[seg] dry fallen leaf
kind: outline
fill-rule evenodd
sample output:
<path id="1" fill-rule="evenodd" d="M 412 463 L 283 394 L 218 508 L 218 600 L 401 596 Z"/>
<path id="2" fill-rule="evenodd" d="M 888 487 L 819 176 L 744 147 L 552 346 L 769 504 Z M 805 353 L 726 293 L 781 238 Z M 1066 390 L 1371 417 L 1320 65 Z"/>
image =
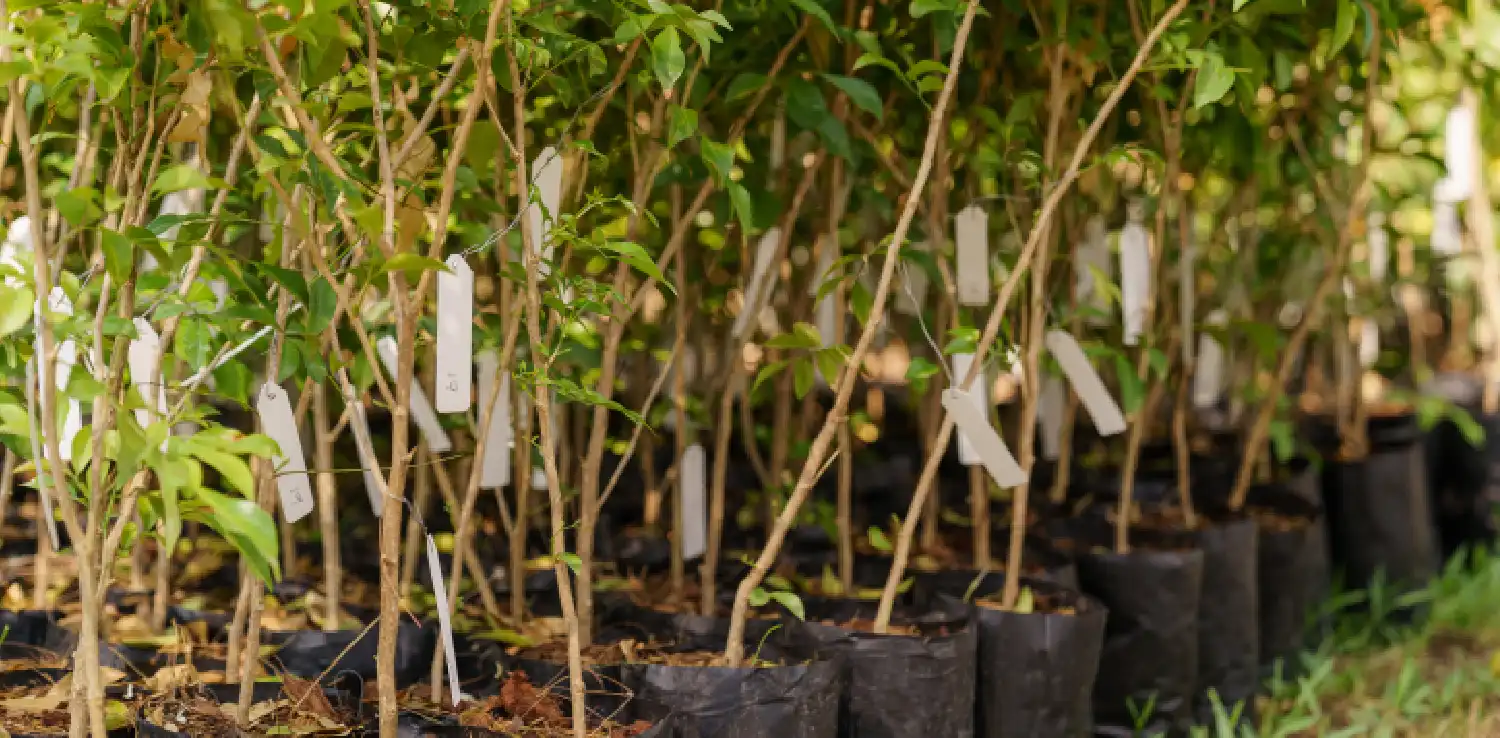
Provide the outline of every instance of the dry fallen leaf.
<path id="1" fill-rule="evenodd" d="M 48 691 L 41 695 L 0 700 L 0 709 L 8 711 L 31 713 L 55 710 L 67 702 L 68 695 L 71 690 L 71 673 L 52 685 Z"/>
<path id="2" fill-rule="evenodd" d="M 163 693 L 195 684 L 200 683 L 199 675 L 191 663 L 165 666 L 145 680 L 145 686 L 154 692 Z"/>

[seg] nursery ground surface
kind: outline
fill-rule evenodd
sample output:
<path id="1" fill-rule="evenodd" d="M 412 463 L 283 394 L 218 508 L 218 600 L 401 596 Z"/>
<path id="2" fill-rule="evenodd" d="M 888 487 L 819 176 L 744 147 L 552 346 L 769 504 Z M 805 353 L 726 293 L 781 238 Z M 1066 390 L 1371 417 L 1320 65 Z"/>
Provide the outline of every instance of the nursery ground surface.
<path id="1" fill-rule="evenodd" d="M 1455 557 L 1434 583 L 1425 590 L 1399 595 L 1377 586 L 1368 591 L 1346 593 L 1332 598 L 1325 609 L 1330 623 L 1314 650 L 1303 654 L 1300 674 L 1292 678 L 1272 678 L 1268 696 L 1261 699 L 1259 730 L 1235 733 L 1225 722 L 1199 729 L 1199 735 L 1220 738 L 1251 736 L 1299 737 L 1303 736 L 1500 737 L 1500 552 L 1476 550 Z M 1412 610 L 1425 611 L 1425 616 L 1412 617 Z"/>

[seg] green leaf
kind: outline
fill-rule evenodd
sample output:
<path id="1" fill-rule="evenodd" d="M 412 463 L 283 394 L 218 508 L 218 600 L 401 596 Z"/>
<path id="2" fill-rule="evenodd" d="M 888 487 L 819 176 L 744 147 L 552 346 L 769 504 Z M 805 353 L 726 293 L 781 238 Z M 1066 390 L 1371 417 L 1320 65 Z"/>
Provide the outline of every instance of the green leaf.
<path id="1" fill-rule="evenodd" d="M 202 369 L 212 358 L 212 332 L 206 321 L 196 318 L 184 318 L 180 324 L 175 339 L 174 353 L 194 370 Z"/>
<path id="2" fill-rule="evenodd" d="M 1337 11 L 1335 25 L 1325 59 L 1331 59 L 1344 49 L 1352 37 L 1355 23 L 1357 7 L 1353 0 L 1340 0 Z"/>
<path id="3" fill-rule="evenodd" d="M 91 187 L 82 187 L 61 192 L 54 198 L 54 202 L 61 215 L 74 227 L 80 227 L 101 217 L 103 212 L 97 203 L 98 195 L 97 191 Z"/>
<path id="4" fill-rule="evenodd" d="M 1235 79 L 1233 70 L 1227 67 L 1221 54 L 1216 51 L 1205 51 L 1194 86 L 1194 108 L 1201 108 L 1219 101 L 1232 87 Z"/>
<path id="5" fill-rule="evenodd" d="M 799 620 L 805 621 L 806 617 L 804 605 L 797 595 L 789 591 L 775 591 L 769 593 L 769 598 L 785 607 L 789 612 Z"/>
<path id="6" fill-rule="evenodd" d="M 447 266 L 442 262 L 413 252 L 404 252 L 396 254 L 381 265 L 381 274 L 396 271 L 404 272 L 409 280 L 419 279 L 422 273 L 426 271 L 447 271 Z"/>
<path id="7" fill-rule="evenodd" d="M 794 391 L 797 398 L 801 399 L 810 391 L 814 382 L 815 374 L 812 362 L 805 358 L 796 360 L 793 364 Z"/>
<path id="8" fill-rule="evenodd" d="M 830 347 L 816 351 L 814 355 L 818 370 L 829 385 L 833 386 L 839 378 L 841 370 L 846 360 L 846 356 L 840 347 Z"/>
<path id="9" fill-rule="evenodd" d="M 732 147 L 726 144 L 716 142 L 704 137 L 700 142 L 701 156 L 714 174 L 716 182 L 722 185 L 727 182 L 734 162 L 734 152 Z"/>
<path id="10" fill-rule="evenodd" d="M 1022 587 L 1017 600 L 1014 606 L 1013 612 L 1020 614 L 1030 614 L 1034 612 L 1034 596 L 1032 590 L 1028 587 Z"/>
<path id="11" fill-rule="evenodd" d="M 893 551 L 893 546 L 883 530 L 875 526 L 871 526 L 868 531 L 868 538 L 871 546 L 877 550 L 885 553 L 889 553 Z"/>
<path id="12" fill-rule="evenodd" d="M 322 333 L 328 326 L 332 320 L 336 311 L 337 301 L 337 293 L 333 286 L 320 276 L 310 286 L 310 300 L 308 306 L 306 322 L 308 332 L 312 334 Z"/>
<path id="13" fill-rule="evenodd" d="M 883 108 L 880 96 L 873 86 L 861 79 L 831 74 L 823 74 L 824 78 L 847 95 L 852 102 L 860 108 L 873 115 L 879 120 L 883 120 Z"/>
<path id="14" fill-rule="evenodd" d="M 570 552 L 564 552 L 558 556 L 575 575 L 579 575 L 582 570 L 582 561 L 578 554 Z"/>
<path id="15" fill-rule="evenodd" d="M 760 587 L 756 587 L 751 593 L 749 599 L 749 604 L 753 607 L 761 607 L 767 604 L 770 600 L 770 594 Z"/>
<path id="16" fill-rule="evenodd" d="M 821 342 L 817 335 L 815 327 L 807 326 L 812 329 L 811 335 L 807 331 L 797 330 L 780 334 L 772 338 L 765 343 L 765 347 L 780 349 L 815 349 L 821 347 Z"/>
<path id="17" fill-rule="evenodd" d="M 8 336 L 25 326 L 32 316 L 35 303 L 34 294 L 30 288 L 22 285 L 0 285 L 0 336 Z"/>
<path id="18" fill-rule="evenodd" d="M 912 18 L 916 19 L 921 18 L 933 12 L 951 11 L 953 8 L 951 4 L 942 0 L 912 0 L 909 8 L 909 12 Z"/>
<path id="19" fill-rule="evenodd" d="M 102 236 L 101 242 L 104 253 L 106 270 L 112 281 L 117 285 L 127 282 L 133 265 L 134 251 L 130 239 L 124 235 L 115 231 L 107 229 L 101 229 Z"/>
<path id="20" fill-rule="evenodd" d="M 1480 424 L 1476 422 L 1471 414 L 1462 408 L 1455 406 L 1448 411 L 1449 417 L 1456 426 L 1467 443 L 1478 448 L 1483 448 L 1486 438 L 1485 430 Z"/>
<path id="21" fill-rule="evenodd" d="M 754 210 L 752 197 L 747 189 L 738 182 L 730 182 L 727 188 L 734 213 L 742 228 L 747 232 L 752 228 Z"/>
<path id="22" fill-rule="evenodd" d="M 154 194 L 166 194 L 191 189 L 206 189 L 210 187 L 210 183 L 206 175 L 196 167 L 188 164 L 176 164 L 161 172 L 153 184 L 151 190 Z"/>
<path id="23" fill-rule="evenodd" d="M 239 456 L 208 447 L 189 437 L 188 444 L 189 453 L 217 471 L 229 486 L 239 491 L 248 499 L 255 498 L 255 487 L 253 477 L 247 463 Z"/>
<path id="24" fill-rule="evenodd" d="M 681 46 L 680 36 L 675 28 L 667 27 L 654 38 L 651 43 L 652 69 L 664 89 L 672 89 L 685 69 L 685 56 Z"/>
<path id="25" fill-rule="evenodd" d="M 766 85 L 768 79 L 765 74 L 747 72 L 739 74 L 731 82 L 725 94 L 725 100 L 731 102 L 753 93 Z"/>
<path id="26" fill-rule="evenodd" d="M 191 516 L 216 530 L 234 545 L 257 575 L 270 585 L 280 578 L 279 553 L 276 524 L 270 515 L 251 500 L 230 497 L 206 488 L 198 488 L 194 496 L 207 507 L 210 515 L 199 514 Z"/>
<path id="27" fill-rule="evenodd" d="M 791 0 L 792 4 L 804 12 L 813 16 L 821 22 L 831 31 L 837 31 L 838 29 L 828 11 L 824 8 L 815 0 Z"/>
<path id="28" fill-rule="evenodd" d="M 1248 4 L 1251 0 L 1234 0 L 1232 11 L 1237 12 L 1241 10 L 1244 6 Z"/>
<path id="29" fill-rule="evenodd" d="M 938 365 L 924 357 L 921 356 L 911 357 L 905 377 L 907 380 L 913 382 L 925 380 L 937 374 L 941 369 Z"/>
<path id="30" fill-rule="evenodd" d="M 783 360 L 770 363 L 760 369 L 752 385 L 750 392 L 753 395 L 763 383 L 773 377 L 788 365 L 788 361 Z"/>
<path id="31" fill-rule="evenodd" d="M 696 132 L 698 123 L 698 111 L 680 106 L 673 106 L 668 129 L 668 147 L 674 147 L 682 141 L 690 137 Z"/>
<path id="32" fill-rule="evenodd" d="M 631 241 L 610 241 L 600 245 L 600 250 L 612 252 L 633 268 L 651 278 L 675 293 L 675 289 L 666 279 L 655 263 L 640 245 Z"/>

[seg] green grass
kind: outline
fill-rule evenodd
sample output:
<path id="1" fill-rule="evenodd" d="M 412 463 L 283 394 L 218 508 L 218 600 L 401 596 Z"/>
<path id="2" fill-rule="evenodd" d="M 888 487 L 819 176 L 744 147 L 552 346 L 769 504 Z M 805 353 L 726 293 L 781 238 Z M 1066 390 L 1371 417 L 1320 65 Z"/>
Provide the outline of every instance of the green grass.
<path id="1" fill-rule="evenodd" d="M 1241 728 L 1237 733 L 1229 716 L 1195 732 L 1195 738 L 1228 738 L 1330 736 L 1500 738 L 1500 554 L 1481 549 L 1454 557 L 1430 588 L 1398 596 L 1377 585 L 1367 591 L 1336 596 L 1325 609 L 1335 625 L 1314 651 L 1303 654 L 1300 674 L 1294 679 L 1273 678 L 1259 705 L 1260 729 Z M 1401 609 L 1414 606 L 1427 610 L 1416 625 L 1402 620 Z"/>

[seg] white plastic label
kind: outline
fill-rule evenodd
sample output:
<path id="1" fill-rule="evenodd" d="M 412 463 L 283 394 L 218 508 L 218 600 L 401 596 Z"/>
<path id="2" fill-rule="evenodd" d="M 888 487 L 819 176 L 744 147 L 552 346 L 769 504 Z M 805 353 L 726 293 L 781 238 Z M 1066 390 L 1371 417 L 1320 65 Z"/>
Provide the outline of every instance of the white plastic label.
<path id="1" fill-rule="evenodd" d="M 474 273 L 461 255 L 453 255 L 446 261 L 449 271 L 437 273 L 437 314 L 435 404 L 438 412 L 449 413 L 467 411 L 471 405 L 472 391 L 473 344 L 472 336 Z"/>
<path id="2" fill-rule="evenodd" d="M 1096 215 L 1087 220 L 1083 242 L 1078 245 L 1075 266 L 1075 289 L 1079 304 L 1091 307 L 1094 314 L 1089 314 L 1088 321 L 1091 325 L 1106 325 L 1109 321 L 1111 307 L 1107 293 L 1094 282 L 1100 277 L 1111 282 L 1114 278 L 1113 262 L 1110 258 L 1106 223 L 1102 216 Z"/>
<path id="3" fill-rule="evenodd" d="M 1454 256 L 1462 252 L 1462 232 L 1455 204 L 1447 201 L 1435 200 L 1433 207 L 1434 222 L 1431 234 L 1431 247 L 1434 252 L 1443 256 Z"/>
<path id="4" fill-rule="evenodd" d="M 1371 317 L 1364 317 L 1361 323 L 1361 335 L 1358 350 L 1360 366 L 1366 369 L 1373 367 L 1379 358 L 1380 350 L 1379 328 L 1377 322 Z"/>
<path id="5" fill-rule="evenodd" d="M 1135 346 L 1144 332 L 1147 308 L 1151 287 L 1149 236 L 1143 224 L 1135 219 L 1125 225 L 1119 237 L 1121 287 L 1121 298 L 1123 317 L 1123 341 L 1126 346 Z"/>
<path id="6" fill-rule="evenodd" d="M 367 493 L 373 514 L 378 518 L 383 513 L 384 499 L 384 481 L 381 477 L 380 465 L 374 454 L 372 441 L 364 406 L 354 394 L 352 386 L 344 379 L 343 386 L 345 401 L 350 415 L 349 424 L 355 436 L 356 447 L 363 472 L 363 476 Z"/>
<path id="7" fill-rule="evenodd" d="M 138 317 L 133 321 L 139 337 L 130 343 L 127 360 L 132 377 L 132 382 L 147 407 L 135 410 L 137 421 L 143 429 L 152 423 L 152 412 L 146 408 L 154 406 L 158 417 L 166 418 L 168 409 L 158 362 L 160 357 L 160 338 L 152 325 L 143 318 Z"/>
<path id="8" fill-rule="evenodd" d="M 63 461 L 70 461 L 73 457 L 73 443 L 83 426 L 80 400 L 69 397 L 63 398 L 66 409 L 59 441 L 59 452 Z M 67 339 L 58 345 L 54 367 L 55 387 L 60 394 L 66 392 L 71 376 L 72 371 L 77 362 L 77 343 L 72 339 Z M 54 287 L 49 296 L 49 305 L 52 312 L 69 316 L 73 314 L 71 302 L 60 287 Z"/>
<path id="9" fill-rule="evenodd" d="M 450 608 L 445 581 L 435 541 L 430 533 L 426 537 L 427 556 L 435 603 L 438 613 L 439 624 L 449 683 L 449 689 L 453 706 L 458 706 L 460 699 L 460 683 L 450 616 Z"/>
<path id="10" fill-rule="evenodd" d="M 410 415 L 421 431 L 430 451 L 436 454 L 446 453 L 452 449 L 452 444 L 419 382 L 413 377 L 410 384 Z M 377 341 L 377 352 L 386 369 L 393 379 L 398 376 L 398 345 L 394 338 L 386 336 Z"/>
<path id="11" fill-rule="evenodd" d="M 1369 250 L 1369 273 L 1372 280 L 1378 284 L 1384 282 L 1388 273 L 1389 261 L 1389 236 L 1385 228 L 1385 217 L 1383 213 L 1377 211 L 1369 213 L 1367 217 L 1367 242 Z"/>
<path id="12" fill-rule="evenodd" d="M 929 286 L 929 279 L 925 270 L 918 264 L 911 262 L 904 262 L 898 265 L 901 283 L 895 304 L 897 311 L 909 315 L 919 315 L 924 304 Z M 929 245 L 924 242 L 910 244 L 913 249 L 924 252 L 930 251 Z"/>
<path id="13" fill-rule="evenodd" d="M 977 205 L 970 205 L 958 213 L 955 222 L 955 275 L 957 283 L 957 297 L 959 304 L 967 306 L 983 306 L 988 304 L 990 288 L 987 234 L 988 217 L 986 211 Z"/>
<path id="14" fill-rule="evenodd" d="M 262 386 L 256 402 L 256 409 L 265 434 L 278 444 L 280 453 L 273 457 L 280 502 L 284 518 L 289 522 L 296 522 L 311 512 L 314 506 L 314 496 L 306 465 L 304 453 L 293 412 L 286 391 L 276 383 L 268 382 Z"/>
<path id="15" fill-rule="evenodd" d="M 731 335 L 736 338 L 742 337 L 752 315 L 759 317 L 762 293 L 765 289 L 764 283 L 768 279 L 774 259 L 779 249 L 782 230 L 778 227 L 772 227 L 762 236 L 757 245 L 754 264 L 750 280 L 743 293 L 741 308 L 732 327 Z"/>
<path id="16" fill-rule="evenodd" d="M 1123 432 L 1126 428 L 1125 419 L 1118 405 L 1108 392 L 1101 379 L 1074 338 L 1064 331 L 1055 330 L 1048 333 L 1045 340 L 1046 347 L 1059 363 L 1073 390 L 1101 436 L 1107 437 Z"/>
<path id="17" fill-rule="evenodd" d="M 1465 202 L 1469 199 L 1479 159 L 1474 152 L 1476 134 L 1474 111 L 1467 106 L 1459 105 L 1450 110 L 1445 124 L 1445 165 L 1447 172 L 1445 198 L 1453 202 Z"/>
<path id="18" fill-rule="evenodd" d="M 1224 349 L 1213 336 L 1206 332 L 1199 335 L 1198 357 L 1193 379 L 1193 403 L 1196 408 L 1205 409 L 1214 407 L 1218 402 L 1223 385 Z M 1227 313 L 1223 310 L 1217 310 L 1207 315 L 1206 324 L 1213 326 L 1222 326 L 1227 324 Z"/>
<path id="19" fill-rule="evenodd" d="M 482 432 L 484 451 L 481 469 L 480 486 L 487 489 L 497 489 L 511 482 L 511 439 L 512 434 L 510 404 L 510 377 L 508 372 L 502 372 L 498 354 L 492 350 L 485 350 L 478 355 L 480 421 L 498 387 L 499 394 L 495 397 L 488 424 Z"/>
<path id="20" fill-rule="evenodd" d="M 1040 427 L 1040 448 L 1044 459 L 1055 460 L 1060 457 L 1062 431 L 1066 400 L 1066 388 L 1060 378 L 1048 375 L 1043 379 L 1038 404 L 1038 415 Z"/>
<path id="21" fill-rule="evenodd" d="M 1019 466 L 1002 440 L 991 425 L 977 398 L 969 393 L 950 388 L 943 392 L 942 403 L 963 437 L 968 437 L 986 469 L 997 484 L 1003 488 L 1015 487 L 1026 483 L 1027 475 Z"/>
<path id="22" fill-rule="evenodd" d="M 986 380 L 982 367 L 972 383 L 965 387 L 963 383 L 974 361 L 974 354 L 960 353 L 952 355 L 952 363 L 954 379 L 960 389 L 966 392 L 982 410 L 986 414 L 989 405 Z M 979 452 L 967 434 L 960 430 L 959 437 L 959 461 L 966 466 L 972 466 L 983 462 Z"/>
<path id="23" fill-rule="evenodd" d="M 563 174 L 563 160 L 555 148 L 549 146 L 541 150 L 533 161 L 531 171 L 533 184 L 539 195 L 540 203 L 533 201 L 528 204 L 527 215 L 533 237 L 541 249 L 538 254 L 544 262 L 550 262 L 553 255 L 552 240 L 546 226 L 547 220 L 556 220 L 560 206 Z"/>
<path id="24" fill-rule="evenodd" d="M 680 481 L 683 529 L 680 533 L 682 540 L 682 556 L 689 561 L 703 555 L 706 550 L 706 452 L 701 444 L 693 444 L 687 448 L 681 461 L 682 466 Z"/>
<path id="25" fill-rule="evenodd" d="M 1194 324 L 1196 305 L 1196 273 L 1195 269 L 1196 253 L 1196 246 L 1190 241 L 1183 244 L 1178 266 L 1179 298 L 1179 311 L 1181 336 L 1190 337 L 1194 334 Z M 1185 365 L 1191 365 L 1194 355 L 1194 343 L 1185 339 L 1181 341 L 1182 355 Z"/>

